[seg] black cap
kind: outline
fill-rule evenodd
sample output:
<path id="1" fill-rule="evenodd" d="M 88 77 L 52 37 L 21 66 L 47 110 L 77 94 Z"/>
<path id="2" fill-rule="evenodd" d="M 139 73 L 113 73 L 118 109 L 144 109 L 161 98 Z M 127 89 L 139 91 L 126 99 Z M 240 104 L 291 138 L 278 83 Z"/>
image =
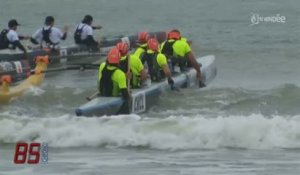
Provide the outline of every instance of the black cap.
<path id="1" fill-rule="evenodd" d="M 90 15 L 85 15 L 84 20 L 83 18 L 82 23 L 84 23 L 88 24 L 92 22 L 93 21 L 93 17 Z"/>
<path id="2" fill-rule="evenodd" d="M 48 25 L 49 25 L 54 22 L 54 17 L 52 16 L 47 16 L 45 19 L 45 24 Z"/>
<path id="3" fill-rule="evenodd" d="M 8 22 L 8 27 L 12 27 L 20 25 L 17 21 L 18 20 L 13 19 Z"/>

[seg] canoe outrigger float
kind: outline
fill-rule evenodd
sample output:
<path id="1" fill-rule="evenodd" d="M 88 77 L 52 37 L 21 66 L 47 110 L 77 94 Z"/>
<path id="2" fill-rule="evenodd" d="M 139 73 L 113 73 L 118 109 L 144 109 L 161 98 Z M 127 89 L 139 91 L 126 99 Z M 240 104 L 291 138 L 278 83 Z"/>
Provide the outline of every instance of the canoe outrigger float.
<path id="1" fill-rule="evenodd" d="M 9 75 L 2 75 L 1 80 L 0 99 L 0 104 L 4 104 L 9 103 L 12 99 L 20 96 L 27 90 L 32 86 L 37 86 L 41 84 L 44 78 L 44 73 L 42 72 L 46 71 L 47 67 L 49 63 L 49 57 L 47 56 L 37 56 L 36 59 L 36 66 L 34 70 L 34 74 L 30 75 L 18 85 L 10 87 L 10 85 L 12 81 L 12 77 Z"/>
<path id="2" fill-rule="evenodd" d="M 120 97 L 97 97 L 76 109 L 75 112 L 77 116 L 92 116 L 115 115 L 119 113 L 117 112 L 122 112 L 122 110 L 127 111 L 129 110 L 132 113 L 136 113 L 136 114 L 144 112 L 154 105 L 156 100 L 158 100 L 159 94 L 166 90 L 172 90 L 165 79 L 164 81 L 152 83 L 150 86 L 144 87 L 140 89 L 132 89 L 132 99 L 129 105 L 125 105 L 127 109 L 124 109 L 124 100 Z M 208 55 L 208 56 L 197 58 L 197 62 L 202 64 L 201 73 L 203 81 L 207 84 L 214 79 L 217 73 L 217 70 L 215 62 L 215 57 L 212 55 Z M 197 85 L 196 80 L 196 71 L 192 68 L 187 71 L 183 73 L 179 73 L 173 76 L 174 84 L 175 87 L 191 87 Z"/>

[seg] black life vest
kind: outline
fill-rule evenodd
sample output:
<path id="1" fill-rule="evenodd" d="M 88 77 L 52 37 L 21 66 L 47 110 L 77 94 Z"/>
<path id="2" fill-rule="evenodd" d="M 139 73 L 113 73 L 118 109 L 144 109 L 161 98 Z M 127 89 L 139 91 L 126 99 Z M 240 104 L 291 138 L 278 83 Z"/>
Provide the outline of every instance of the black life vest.
<path id="1" fill-rule="evenodd" d="M 141 60 L 143 64 L 147 63 L 148 68 L 148 72 L 150 76 L 152 81 L 160 81 L 163 77 L 162 71 L 157 61 L 157 58 L 158 54 L 156 53 L 150 53 L 144 52 L 141 56 Z"/>
<path id="2" fill-rule="evenodd" d="M 5 49 L 9 47 L 9 43 L 10 43 L 7 37 L 7 33 L 10 31 L 7 29 L 5 29 L 1 31 L 0 36 L 0 49 Z"/>
<path id="3" fill-rule="evenodd" d="M 129 56 L 126 56 L 126 59 L 122 60 L 121 59 L 118 67 L 121 69 L 119 70 L 122 70 L 126 75 L 128 71 L 128 61 L 129 57 L 128 59 Z M 133 82 L 133 75 L 134 77 L 133 73 L 131 77 L 132 81 L 130 81 L 130 85 L 134 88 L 138 88 L 140 86 L 138 85 L 134 85 Z"/>
<path id="4" fill-rule="evenodd" d="M 50 38 L 50 35 L 52 27 L 51 27 L 47 29 L 43 28 L 42 30 L 43 40 L 44 42 L 45 40 L 46 44 L 51 45 L 55 45 L 59 43 L 53 43 Z"/>
<path id="5" fill-rule="evenodd" d="M 119 67 L 122 71 L 126 74 L 128 70 L 128 56 L 126 56 L 126 59 L 122 60 L 120 60 Z"/>
<path id="6" fill-rule="evenodd" d="M 86 26 L 84 25 L 80 28 L 79 29 L 79 24 L 78 27 L 77 27 L 75 32 L 74 35 L 74 39 L 76 44 L 82 44 L 83 42 L 81 38 L 82 32 L 83 32 L 83 28 Z"/>
<path id="7" fill-rule="evenodd" d="M 113 94 L 113 84 L 112 77 L 113 73 L 119 68 L 116 68 L 112 70 L 110 70 L 107 68 L 108 64 L 106 63 L 105 67 L 103 68 L 101 77 L 100 81 L 100 85 L 99 89 L 100 93 L 102 96 L 111 97 Z"/>
<path id="8" fill-rule="evenodd" d="M 174 52 L 173 46 L 176 41 L 176 40 L 171 41 L 167 40 L 164 45 L 161 52 L 167 56 L 169 58 L 173 56 Z"/>

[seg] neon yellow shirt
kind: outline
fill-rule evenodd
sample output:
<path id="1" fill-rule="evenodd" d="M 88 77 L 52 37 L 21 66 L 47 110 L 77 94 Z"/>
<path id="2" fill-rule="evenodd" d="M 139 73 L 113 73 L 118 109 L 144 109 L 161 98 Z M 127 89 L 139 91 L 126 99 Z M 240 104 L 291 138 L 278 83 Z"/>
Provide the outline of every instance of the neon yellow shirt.
<path id="1" fill-rule="evenodd" d="M 129 63 L 130 69 L 132 73 L 132 82 L 133 88 L 139 87 L 140 81 L 139 83 L 139 78 L 138 78 L 140 74 L 140 73 L 144 68 L 144 66 L 141 61 L 140 58 L 133 54 L 131 54 L 129 59 L 130 59 Z M 121 60 L 125 60 L 127 56 L 123 56 L 121 59 Z"/>
<path id="2" fill-rule="evenodd" d="M 114 66 L 108 65 L 107 68 L 108 70 L 112 70 L 117 69 L 112 75 L 113 89 L 112 95 L 114 96 L 118 96 L 120 92 L 121 89 L 126 89 L 127 87 L 126 78 L 125 73 L 116 67 Z M 106 64 L 106 62 L 102 63 L 101 63 L 99 67 L 98 82 L 99 83 L 102 76 L 102 72 Z"/>
<path id="3" fill-rule="evenodd" d="M 144 67 L 140 59 L 135 54 L 131 54 L 133 55 L 130 55 L 130 70 L 131 70 L 133 74 L 137 75 L 141 74 L 140 73 L 144 68 Z M 126 56 L 124 56 L 120 59 L 123 60 L 127 59 L 126 58 Z"/>
<path id="4" fill-rule="evenodd" d="M 134 55 L 136 55 L 139 59 L 141 55 L 141 54 L 145 52 L 145 49 L 143 48 L 147 48 L 147 43 L 140 45 L 140 47 L 138 47 L 134 53 Z"/>
<path id="5" fill-rule="evenodd" d="M 156 60 L 160 68 L 161 68 L 165 65 L 167 65 L 167 59 L 165 55 L 159 52 L 157 55 Z M 154 53 L 152 50 L 148 49 L 147 52 L 148 53 Z"/>
<path id="6" fill-rule="evenodd" d="M 176 57 L 185 57 L 186 54 L 190 52 L 191 52 L 191 50 L 190 46 L 187 41 L 186 38 L 182 38 L 179 40 L 175 41 L 175 42 L 172 47 L 173 47 L 174 55 Z M 168 40 L 164 42 L 163 42 L 160 49 L 162 50 L 163 46 L 164 46 L 165 42 L 173 41 L 175 40 Z"/>
<path id="7" fill-rule="evenodd" d="M 161 53 L 158 53 L 156 60 L 157 58 L 157 62 L 161 69 L 164 65 L 167 65 L 167 59 L 165 55 Z"/>

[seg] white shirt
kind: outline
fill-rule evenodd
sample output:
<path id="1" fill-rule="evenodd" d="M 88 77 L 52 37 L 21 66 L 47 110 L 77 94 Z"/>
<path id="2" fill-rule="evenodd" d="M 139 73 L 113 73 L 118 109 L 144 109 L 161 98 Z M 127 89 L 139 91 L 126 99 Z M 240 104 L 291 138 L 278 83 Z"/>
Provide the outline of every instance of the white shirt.
<path id="1" fill-rule="evenodd" d="M 18 41 L 19 39 L 17 32 L 14 30 L 12 30 L 10 29 L 6 36 L 7 36 L 8 39 L 10 43 L 15 42 L 13 41 Z"/>
<path id="2" fill-rule="evenodd" d="M 88 34 L 89 35 L 93 36 L 93 30 L 91 26 L 86 24 L 81 23 L 75 28 L 75 32 L 77 28 L 80 29 L 83 27 L 81 35 L 81 39 L 83 40 L 87 38 Z"/>
<path id="3" fill-rule="evenodd" d="M 52 43 L 58 43 L 60 42 L 62 37 L 63 37 L 63 34 L 61 30 L 55 27 L 52 27 L 51 30 L 49 37 L 49 39 L 50 39 Z M 47 30 L 52 26 L 44 26 L 44 27 L 37 30 L 32 36 L 32 38 L 39 42 L 40 44 L 43 40 L 43 29 L 46 30 Z"/>

